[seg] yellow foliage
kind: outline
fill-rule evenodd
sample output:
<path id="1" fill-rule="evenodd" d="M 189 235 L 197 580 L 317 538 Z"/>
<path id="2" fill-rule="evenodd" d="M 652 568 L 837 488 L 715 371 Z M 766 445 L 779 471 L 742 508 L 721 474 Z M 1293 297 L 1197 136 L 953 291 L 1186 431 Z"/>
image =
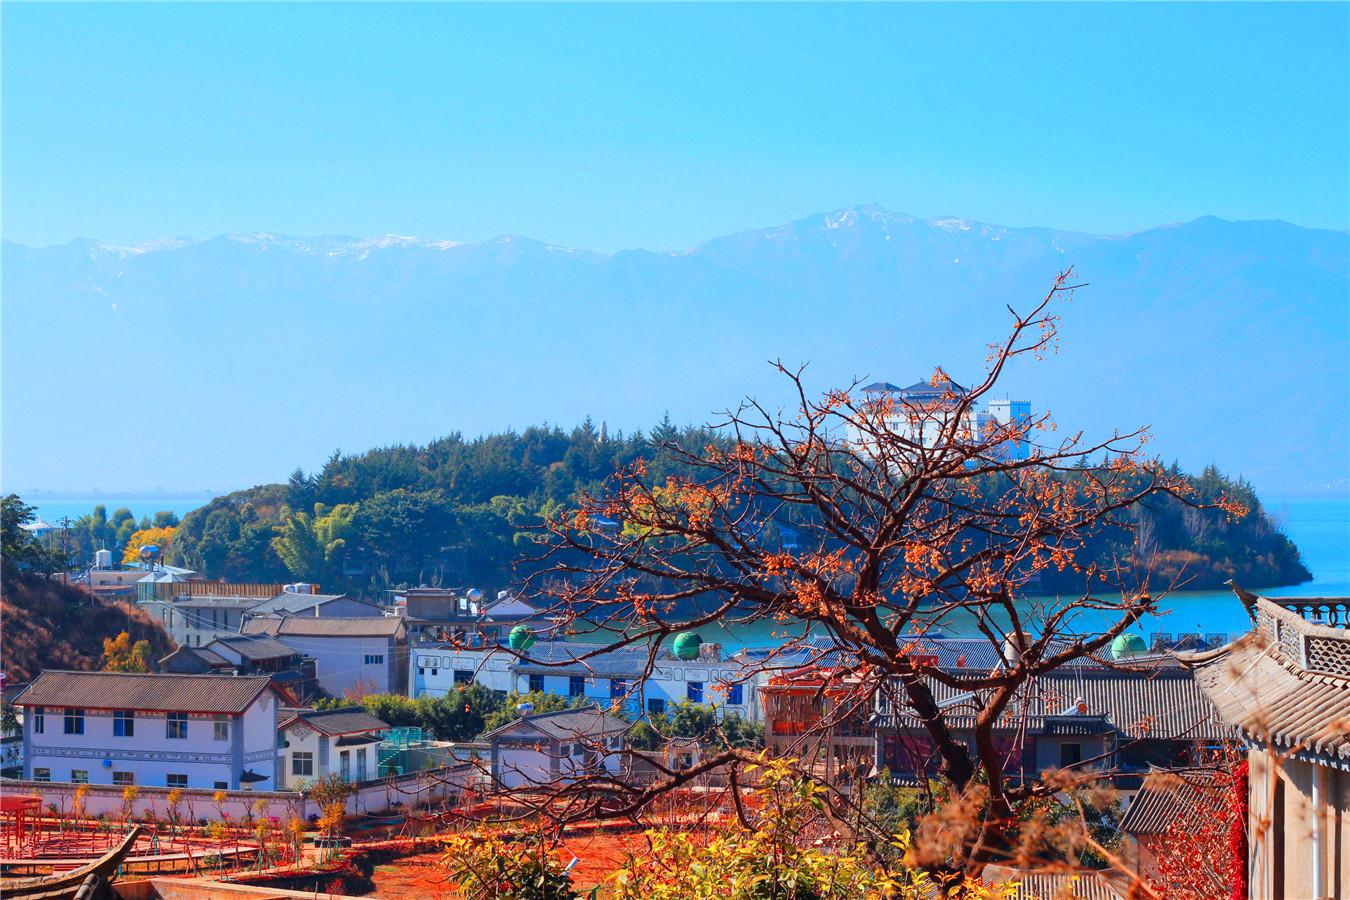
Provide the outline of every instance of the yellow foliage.
<path id="1" fill-rule="evenodd" d="M 138 562 L 140 549 L 143 545 L 152 544 L 159 546 L 163 554 L 167 554 L 168 549 L 173 539 L 177 529 L 173 527 L 152 528 L 135 531 L 129 539 L 123 555 L 122 563 L 129 563 Z"/>

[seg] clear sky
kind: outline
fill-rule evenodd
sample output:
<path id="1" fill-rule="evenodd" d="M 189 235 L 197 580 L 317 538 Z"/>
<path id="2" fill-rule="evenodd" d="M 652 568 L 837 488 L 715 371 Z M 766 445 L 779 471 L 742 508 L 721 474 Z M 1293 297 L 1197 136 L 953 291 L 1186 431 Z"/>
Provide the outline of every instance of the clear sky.
<path id="1" fill-rule="evenodd" d="M 564 5 L 179 3 L 67 5 L 5 2 L 3 6 L 3 234 L 10 240 L 40 246 L 86 236 L 126 244 L 167 236 L 207 237 L 224 232 L 406 234 L 472 241 L 510 232 L 594 250 L 681 248 L 741 228 L 775 225 L 817 211 L 870 201 L 920 216 L 959 215 L 993 222 L 1114 233 L 1212 214 L 1227 218 L 1282 218 L 1304 226 L 1344 229 L 1350 224 L 1350 4 L 1295 4 L 618 4 Z"/>

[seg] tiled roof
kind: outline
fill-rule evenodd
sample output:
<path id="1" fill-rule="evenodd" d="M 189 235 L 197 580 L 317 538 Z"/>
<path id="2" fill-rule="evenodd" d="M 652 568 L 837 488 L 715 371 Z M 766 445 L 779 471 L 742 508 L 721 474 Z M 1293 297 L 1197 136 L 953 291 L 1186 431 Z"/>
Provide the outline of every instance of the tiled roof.
<path id="1" fill-rule="evenodd" d="M 532 672 L 556 675 L 575 675 L 638 679 L 647 669 L 650 657 L 647 648 L 626 647 L 605 650 L 607 645 L 558 641 L 540 641 L 526 652 L 527 658 L 517 659 L 511 666 L 512 671 L 528 673 Z M 599 650 L 605 651 L 584 660 L 576 660 L 580 655 Z"/>
<path id="2" fill-rule="evenodd" d="M 1231 789 L 1228 777 L 1211 770 L 1180 769 L 1154 771 L 1147 776 L 1122 819 L 1119 826 L 1123 832 L 1136 835 L 1163 835 L 1173 823 L 1185 823 L 1222 809 L 1228 799 L 1227 794 Z"/>
<path id="3" fill-rule="evenodd" d="M 1278 643 L 1269 643 L 1263 634 L 1251 634 L 1219 650 L 1206 653 L 1180 654 L 1182 660 L 1194 666 L 1196 680 L 1224 719 L 1251 740 L 1350 761 L 1350 679 L 1306 671 L 1281 657 Z M 1350 630 L 1343 644 L 1350 650 Z"/>
<path id="4" fill-rule="evenodd" d="M 982 871 L 982 881 L 991 886 L 1009 886 L 1012 890 L 1008 900 L 1123 900 L 1127 896 L 1133 896 L 1129 891 L 1130 879 L 1116 872 L 1086 870 L 1075 872 L 1037 872 L 990 865 Z"/>
<path id="5" fill-rule="evenodd" d="M 269 685 L 267 676 L 243 677 L 217 675 L 129 674 L 100 672 L 44 671 L 15 701 L 15 705 L 97 709 L 118 709 L 140 711 L 171 711 L 217 713 L 239 713 L 248 708 Z"/>
<path id="6" fill-rule="evenodd" d="M 895 385 L 882 381 L 878 381 L 865 386 L 861 390 L 866 393 L 900 392 L 902 389 Z"/>
<path id="7" fill-rule="evenodd" d="M 332 736 L 382 730 L 389 728 L 388 724 L 362 709 L 358 708 L 343 707 L 324 711 L 308 709 L 283 711 L 284 720 L 281 729 L 288 727 L 297 720 L 302 720 L 324 734 Z"/>
<path id="8" fill-rule="evenodd" d="M 255 605 L 258 601 L 256 597 L 250 597 L 227 595 L 197 595 L 173 601 L 173 605 L 178 608 L 248 609 Z"/>
<path id="9" fill-rule="evenodd" d="M 201 649 L 209 649 L 212 645 L 221 644 L 236 652 L 246 660 L 262 660 L 284 658 L 295 656 L 297 651 L 272 637 L 264 635 L 241 635 L 215 638 Z"/>
<path id="10" fill-rule="evenodd" d="M 1061 723 L 1080 697 L 1087 706 L 1086 717 L 1102 717 L 1126 737 L 1151 739 L 1218 740 L 1228 733 L 1214 715 L 1213 708 L 1190 673 L 1181 668 L 1160 668 L 1146 672 L 1128 672 L 1106 669 L 1060 670 L 1042 675 L 1026 686 L 1000 719 L 999 727 L 1007 732 L 1025 727 L 1027 731 L 1043 733 L 1048 724 Z M 954 728 L 973 728 L 973 705 L 959 703 L 968 693 L 934 682 L 929 683 L 939 704 L 951 701 L 947 720 Z M 893 714 L 876 716 L 876 724 L 883 729 L 896 729 L 900 723 Z M 916 727 L 916 721 L 907 713 L 902 716 L 906 728 Z"/>
<path id="11" fill-rule="evenodd" d="M 183 645 L 158 660 L 158 664 L 162 667 L 171 660 L 181 657 L 195 657 L 207 665 L 216 666 L 226 666 L 230 665 L 229 661 L 204 647 L 196 648 Z"/>
<path id="12" fill-rule="evenodd" d="M 243 623 L 242 634 L 265 634 L 279 637 L 296 636 L 331 637 L 364 637 L 395 636 L 403 626 L 403 619 L 392 616 L 329 617 L 314 617 L 293 616 L 282 618 L 255 618 Z"/>
<path id="13" fill-rule="evenodd" d="M 555 739 L 566 741 L 584 737 L 593 739 L 625 731 L 630 727 L 627 723 L 602 711 L 598 706 L 590 705 L 583 707 L 533 715 L 524 716 L 484 736 L 489 739 L 526 725 Z"/>
<path id="14" fill-rule="evenodd" d="M 383 614 L 379 607 L 348 597 L 344 594 L 335 595 L 315 594 L 304 594 L 292 592 L 284 592 L 254 605 L 250 611 L 257 614 L 309 612 L 316 606 L 320 607 L 331 602 L 344 599 L 369 607 L 371 616 Z"/>

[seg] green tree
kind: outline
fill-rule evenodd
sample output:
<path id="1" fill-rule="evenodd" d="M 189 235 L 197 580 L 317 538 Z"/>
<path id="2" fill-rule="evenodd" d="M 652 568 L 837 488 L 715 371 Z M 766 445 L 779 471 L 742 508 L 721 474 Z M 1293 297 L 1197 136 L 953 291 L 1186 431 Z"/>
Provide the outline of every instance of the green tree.
<path id="1" fill-rule="evenodd" d="M 352 504 L 342 504 L 330 509 L 322 504 L 315 504 L 313 514 L 301 511 L 289 516 L 271 542 L 272 548 L 293 576 L 330 584 L 346 551 L 349 539 L 355 534 L 354 521 L 358 507 Z"/>
<path id="2" fill-rule="evenodd" d="M 20 570 L 32 568 L 48 574 L 66 566 L 66 557 L 60 550 L 46 547 L 21 527 L 36 521 L 36 508 L 25 503 L 15 494 L 9 494 L 0 501 L 0 563 L 4 577 L 14 577 Z"/>

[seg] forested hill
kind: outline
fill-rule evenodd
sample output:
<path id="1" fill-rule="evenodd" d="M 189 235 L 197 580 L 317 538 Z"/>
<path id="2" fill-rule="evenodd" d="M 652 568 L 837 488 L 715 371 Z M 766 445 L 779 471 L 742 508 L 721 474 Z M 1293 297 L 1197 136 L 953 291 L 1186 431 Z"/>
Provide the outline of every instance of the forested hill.
<path id="1" fill-rule="evenodd" d="M 468 440 L 457 434 L 420 446 L 392 446 L 350 456 L 335 453 L 317 474 L 296 470 L 286 484 L 266 485 L 220 497 L 185 517 L 173 540 L 170 561 L 216 578 L 237 581 L 309 581 L 324 589 L 378 597 L 389 587 L 421 584 L 474 585 L 491 594 L 518 580 L 533 548 L 522 530 L 581 491 L 600 492 L 616 467 L 643 458 L 653 479 L 662 480 L 676 469 L 656 446 L 671 439 L 696 449 L 720 440 L 712 431 L 674 428 L 666 419 L 649 434 L 612 435 L 588 422 L 568 432 L 548 425 Z M 1182 573 L 1192 589 L 1217 588 L 1230 578 L 1252 588 L 1298 583 L 1310 577 L 1291 541 L 1272 523 L 1249 484 L 1227 478 L 1212 467 L 1192 479 L 1200 499 L 1209 503 L 1225 492 L 1251 509 L 1248 515 L 1232 522 L 1221 510 L 1197 510 L 1165 497 L 1133 511 L 1139 546 L 1148 554 L 1158 585 Z M 1121 529 L 1097 534 L 1089 546 L 1096 559 L 1130 561 L 1137 542 Z M 1079 590 L 1068 576 L 1051 575 L 1043 583 L 1046 590 Z"/>

